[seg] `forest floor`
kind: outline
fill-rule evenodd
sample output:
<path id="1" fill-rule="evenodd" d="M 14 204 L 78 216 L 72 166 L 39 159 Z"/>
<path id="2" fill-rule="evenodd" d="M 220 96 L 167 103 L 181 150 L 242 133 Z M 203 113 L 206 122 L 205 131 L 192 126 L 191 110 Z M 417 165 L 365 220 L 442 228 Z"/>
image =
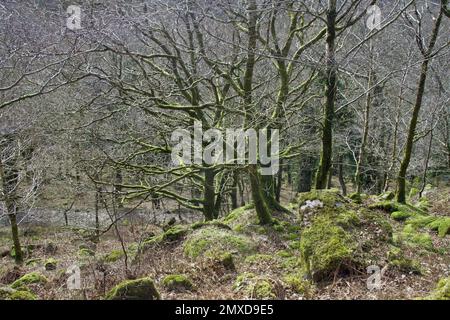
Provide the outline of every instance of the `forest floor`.
<path id="1" fill-rule="evenodd" d="M 271 226 L 260 226 L 253 208 L 249 205 L 235 210 L 225 217 L 210 223 L 177 222 L 171 224 L 123 218 L 116 228 L 112 227 L 100 237 L 100 242 L 93 239 L 92 230 L 72 227 L 40 225 L 22 228 L 22 244 L 26 252 L 25 264 L 15 267 L 11 249 L 10 231 L 6 226 L 0 228 L 0 299 L 7 297 L 3 292 L 17 280 L 26 275 L 39 275 L 40 280 L 30 281 L 20 288 L 16 284 L 15 289 L 30 292 L 25 298 L 50 299 L 103 299 L 113 287 L 126 279 L 151 277 L 162 299 L 410 299 L 427 297 L 435 289 L 437 282 L 450 276 L 450 187 L 428 188 L 421 202 L 413 195 L 408 206 L 402 206 L 388 199 L 389 193 L 382 196 L 343 197 L 335 190 L 299 194 L 289 203 L 284 203 L 291 213 L 274 213 L 275 223 Z M 75 266 L 80 268 L 81 290 L 71 290 L 67 287 L 68 269 Z M 367 270 L 379 270 L 379 282 L 373 282 L 374 277 Z"/>

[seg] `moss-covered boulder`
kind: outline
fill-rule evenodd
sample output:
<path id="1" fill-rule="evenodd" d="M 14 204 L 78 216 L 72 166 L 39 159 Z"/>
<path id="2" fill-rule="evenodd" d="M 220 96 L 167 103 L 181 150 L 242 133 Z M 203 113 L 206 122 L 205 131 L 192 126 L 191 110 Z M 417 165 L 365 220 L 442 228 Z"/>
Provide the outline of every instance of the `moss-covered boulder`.
<path id="1" fill-rule="evenodd" d="M 49 271 L 54 270 L 56 270 L 57 264 L 57 260 L 53 258 L 50 258 L 45 261 L 44 266 L 45 270 Z"/>
<path id="2" fill-rule="evenodd" d="M 169 275 L 163 278 L 162 283 L 164 287 L 170 291 L 190 291 L 194 289 L 194 288 L 193 284 L 189 278 L 184 275 L 179 274 L 175 274 L 173 275 Z"/>
<path id="3" fill-rule="evenodd" d="M 188 227 L 180 225 L 176 225 L 171 227 L 164 232 L 160 234 L 147 239 L 142 243 L 141 248 L 144 252 L 150 248 L 160 244 L 174 242 L 180 240 L 186 236 L 190 231 Z"/>
<path id="4" fill-rule="evenodd" d="M 358 193 L 354 192 L 356 193 L 352 193 L 347 196 L 354 202 L 360 204 L 362 203 L 363 198 L 360 193 Z"/>
<path id="5" fill-rule="evenodd" d="M 123 258 L 125 254 L 124 254 L 123 250 L 112 250 L 112 251 L 102 257 L 101 260 L 102 262 L 111 263 L 115 262 Z"/>
<path id="6" fill-rule="evenodd" d="M 243 206 L 233 210 L 226 216 L 222 220 L 223 223 L 229 226 L 234 230 L 239 232 L 243 232 L 250 228 L 255 228 L 259 227 L 259 220 L 255 210 L 253 204 L 250 204 Z"/>
<path id="7" fill-rule="evenodd" d="M 437 285 L 435 289 L 429 296 L 425 297 L 425 299 L 430 300 L 450 300 L 450 276 L 449 278 L 445 278 L 440 280 Z"/>
<path id="8" fill-rule="evenodd" d="M 403 221 L 411 217 L 413 215 L 409 212 L 399 211 L 395 211 L 391 213 L 391 218 L 398 221 Z"/>
<path id="9" fill-rule="evenodd" d="M 441 237 L 446 237 L 444 236 L 450 233 L 450 217 L 440 217 L 435 220 L 429 223 L 427 226 L 429 229 L 438 231 L 438 235 Z"/>
<path id="10" fill-rule="evenodd" d="M 343 268 L 348 268 L 354 265 L 355 252 L 357 245 L 351 234 L 345 231 L 341 226 L 337 226 L 330 217 L 318 217 L 313 222 L 311 227 L 307 228 L 302 235 L 300 244 L 301 256 L 306 267 L 306 271 L 312 276 L 314 280 L 318 281 L 326 277 L 337 270 Z"/>
<path id="11" fill-rule="evenodd" d="M 392 227 L 384 215 L 374 210 L 370 210 L 356 203 L 348 201 L 335 190 L 316 190 L 298 195 L 299 207 L 299 225 L 303 228 L 300 232 L 300 241 L 292 241 L 290 245 L 291 249 L 299 249 L 303 271 L 316 282 L 329 279 L 337 274 L 348 274 L 358 269 L 363 269 L 371 255 L 371 250 L 376 251 L 376 246 L 382 246 L 392 241 Z M 302 206 L 309 201 L 318 201 L 322 202 L 324 206 L 317 206 L 312 210 L 302 211 Z"/>
<path id="12" fill-rule="evenodd" d="M 242 292 L 247 298 L 254 299 L 263 299 L 265 300 L 270 299 L 274 299 L 277 297 L 275 288 L 273 284 L 273 281 L 266 277 L 262 276 L 258 276 L 252 273 L 245 272 L 245 273 L 238 275 L 233 285 L 233 289 L 237 292 Z"/>
<path id="13" fill-rule="evenodd" d="M 20 289 L 22 290 L 17 290 L 10 287 L 0 287 L 0 300 L 36 300 L 37 296 L 28 290 Z"/>
<path id="14" fill-rule="evenodd" d="M 108 300 L 159 300 L 160 296 L 156 288 L 152 279 L 148 278 L 142 278 L 140 279 L 123 281 L 109 291 L 105 298 Z"/>
<path id="15" fill-rule="evenodd" d="M 185 255 L 191 258 L 196 258 L 200 256 L 214 256 L 219 253 L 228 252 L 239 255 L 247 255 L 255 252 L 256 248 L 254 241 L 248 237 L 231 230 L 209 226 L 193 231 L 193 233 L 189 235 L 184 243 L 184 251 Z"/>
<path id="16" fill-rule="evenodd" d="M 15 281 L 11 284 L 11 288 L 16 289 L 18 289 L 22 287 L 25 287 L 31 284 L 44 284 L 48 282 L 47 278 L 41 274 L 37 272 L 33 272 L 26 274 L 21 277 Z"/>

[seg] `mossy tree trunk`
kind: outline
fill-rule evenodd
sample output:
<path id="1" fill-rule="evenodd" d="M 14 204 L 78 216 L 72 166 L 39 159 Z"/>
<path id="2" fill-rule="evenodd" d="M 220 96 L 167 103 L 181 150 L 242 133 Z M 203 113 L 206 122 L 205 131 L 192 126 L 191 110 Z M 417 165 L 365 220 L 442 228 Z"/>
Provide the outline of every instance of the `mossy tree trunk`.
<path id="1" fill-rule="evenodd" d="M 215 179 L 216 173 L 213 168 L 206 168 L 204 171 L 204 192 L 203 199 L 204 197 L 203 212 L 206 222 L 214 219 L 216 215 L 215 212 L 216 208 Z"/>
<path id="2" fill-rule="evenodd" d="M 3 201 L 7 216 L 8 216 L 11 228 L 11 233 L 15 254 L 14 258 L 17 264 L 21 264 L 23 261 L 23 254 L 20 241 L 19 232 L 16 213 L 17 213 L 17 206 L 15 202 L 17 197 L 15 191 L 17 187 L 19 177 L 16 165 L 16 159 L 15 155 L 7 155 L 8 160 L 4 161 L 0 156 L 0 176 L 3 196 L 1 200 Z M 0 142 L 0 155 L 2 155 L 4 149 L 10 148 L 13 141 L 11 137 L 6 137 L 5 140 Z"/>
<path id="3" fill-rule="evenodd" d="M 254 108 L 252 99 L 254 67 L 255 67 L 256 59 L 255 55 L 257 40 L 257 31 L 256 27 L 257 23 L 257 6 L 255 0 L 248 0 L 247 12 L 248 24 L 248 32 L 247 55 L 242 89 L 245 111 L 245 116 L 246 124 L 252 123 L 254 112 Z M 254 164 L 248 164 L 248 170 L 251 187 L 251 192 L 256 212 L 261 224 L 267 224 L 272 221 L 271 214 L 264 195 L 263 185 L 258 170 L 258 166 Z"/>
<path id="4" fill-rule="evenodd" d="M 406 175 L 413 149 L 414 139 L 417 124 L 422 103 L 426 83 L 429 64 L 439 31 L 443 15 L 444 14 L 443 3 L 441 3 L 441 8 L 438 16 L 434 24 L 429 44 L 427 48 L 422 50 L 423 57 L 424 59 L 421 65 L 421 68 L 416 97 L 412 115 L 409 126 L 408 134 L 406 142 L 404 155 L 402 160 L 397 178 L 397 191 L 396 200 L 401 203 L 406 203 Z"/>
<path id="5" fill-rule="evenodd" d="M 327 15 L 326 56 L 326 87 L 325 92 L 326 100 L 323 113 L 322 134 L 322 142 L 319 166 L 316 174 L 315 183 L 315 189 L 325 189 L 327 186 L 327 180 L 332 162 L 332 142 L 333 138 L 332 134 L 337 82 L 337 74 L 335 56 L 336 24 L 336 0 L 329 0 L 328 3 Z"/>

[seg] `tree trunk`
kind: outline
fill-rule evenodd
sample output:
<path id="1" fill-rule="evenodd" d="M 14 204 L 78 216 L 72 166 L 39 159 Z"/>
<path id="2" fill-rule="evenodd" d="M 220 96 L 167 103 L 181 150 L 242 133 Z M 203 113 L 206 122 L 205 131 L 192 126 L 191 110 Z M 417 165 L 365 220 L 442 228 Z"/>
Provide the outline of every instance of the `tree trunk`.
<path id="1" fill-rule="evenodd" d="M 256 60 L 255 54 L 257 39 L 257 32 L 256 28 L 257 20 L 257 6 L 255 0 L 249 0 L 247 8 L 248 22 L 248 33 L 247 56 L 245 68 L 245 72 L 243 82 L 243 96 L 245 111 L 245 116 L 246 124 L 252 123 L 254 114 L 252 97 L 253 85 L 253 77 Z M 272 222 L 271 214 L 267 205 L 258 170 L 257 165 L 251 164 L 248 167 L 249 176 L 251 185 L 251 191 L 255 209 L 261 224 L 266 224 Z"/>
<path id="2" fill-rule="evenodd" d="M 232 209 L 234 209 L 238 208 L 238 179 L 239 179 L 237 170 L 234 170 L 232 173 L 232 186 L 230 194 L 231 201 L 231 205 Z"/>
<path id="3" fill-rule="evenodd" d="M 206 221 L 214 220 L 215 215 L 215 186 L 214 184 L 216 172 L 212 168 L 207 168 L 204 172 L 204 198 L 203 213 Z"/>
<path id="4" fill-rule="evenodd" d="M 406 199 L 406 175 L 412 153 L 414 141 L 415 131 L 417 125 L 419 114 L 422 104 L 428 69 L 431 56 L 436 41 L 443 15 L 442 6 L 440 12 L 433 29 L 431 39 L 427 49 L 424 55 L 424 59 L 421 66 L 421 71 L 418 86 L 417 93 L 412 116 L 409 127 L 405 150 L 403 159 L 401 163 L 397 179 L 397 184 L 398 186 L 396 200 L 401 203 L 405 203 Z"/>
<path id="5" fill-rule="evenodd" d="M 337 75 L 335 57 L 336 21 L 336 0 L 328 0 L 327 19 L 326 53 L 326 92 L 325 90 L 326 100 L 323 116 L 322 143 L 319 166 L 316 174 L 315 187 L 317 189 L 325 189 L 327 184 L 327 178 L 331 167 L 332 151 L 332 132 L 334 113 L 337 79 Z"/>
<path id="6" fill-rule="evenodd" d="M 342 193 L 345 197 L 347 194 L 346 184 L 345 183 L 343 171 L 343 158 L 341 155 L 339 158 L 338 173 L 338 177 L 342 192 Z"/>

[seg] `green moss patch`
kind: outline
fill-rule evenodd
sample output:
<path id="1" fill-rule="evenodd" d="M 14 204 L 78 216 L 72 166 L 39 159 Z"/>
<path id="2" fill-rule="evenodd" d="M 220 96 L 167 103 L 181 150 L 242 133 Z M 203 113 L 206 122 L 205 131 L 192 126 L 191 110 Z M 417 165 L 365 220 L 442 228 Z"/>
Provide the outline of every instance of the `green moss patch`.
<path id="1" fill-rule="evenodd" d="M 167 289 L 171 291 L 190 291 L 194 289 L 194 287 L 190 279 L 188 278 L 184 275 L 177 274 L 175 275 L 169 275 L 165 277 L 162 281 L 163 286 Z"/>
<path id="2" fill-rule="evenodd" d="M 32 284 L 44 284 L 48 282 L 47 278 L 41 274 L 36 272 L 32 272 L 27 274 L 26 274 L 12 283 L 10 288 L 17 289 Z"/>
<path id="3" fill-rule="evenodd" d="M 106 300 L 159 300 L 160 296 L 156 288 L 152 279 L 148 278 L 140 278 L 142 279 L 129 280 L 122 282 L 110 290 L 106 296 Z"/>
<path id="4" fill-rule="evenodd" d="M 18 290 L 8 287 L 1 287 L 0 290 L 0 300 L 36 300 L 37 296 L 31 292 L 27 290 Z"/>
<path id="5" fill-rule="evenodd" d="M 272 281 L 266 277 L 261 276 L 257 276 L 252 273 L 244 273 L 239 275 L 233 285 L 233 289 L 238 292 L 243 292 L 247 298 L 258 299 L 276 299 L 276 294 Z"/>
<path id="6" fill-rule="evenodd" d="M 124 250 L 112 250 L 112 251 L 101 258 L 101 261 L 109 263 L 112 263 L 117 261 L 123 258 L 125 255 L 123 251 Z"/>
<path id="7" fill-rule="evenodd" d="M 398 233 L 394 234 L 394 242 L 398 244 L 402 244 L 403 243 L 410 246 L 415 247 L 423 248 L 431 251 L 434 250 L 432 239 L 430 235 L 426 233 L 421 233 L 416 230 L 412 225 L 406 225 L 402 231 Z"/>
<path id="8" fill-rule="evenodd" d="M 425 297 L 425 299 L 430 300 L 450 300 L 450 276 L 449 278 L 445 278 L 440 280 L 437 285 L 435 289 L 429 296 Z"/>
<path id="9" fill-rule="evenodd" d="M 237 233 L 234 231 L 210 226 L 199 229 L 190 234 L 184 244 L 184 251 L 185 255 L 191 258 L 196 258 L 202 255 L 215 255 L 218 251 L 223 252 L 230 252 L 234 254 L 248 255 L 252 253 L 256 250 L 256 246 L 252 240 L 248 237 Z"/>
<path id="10" fill-rule="evenodd" d="M 53 258 L 50 258 L 45 261 L 44 266 L 45 270 L 49 271 L 52 270 L 56 270 L 57 264 L 57 260 Z"/>
<path id="11" fill-rule="evenodd" d="M 283 278 L 283 282 L 292 290 L 296 293 L 304 295 L 307 297 L 309 297 L 311 293 L 312 289 L 312 285 L 310 281 L 305 280 L 300 273 L 289 273 L 291 274 L 286 274 Z"/>
<path id="12" fill-rule="evenodd" d="M 331 219 L 324 217 L 320 217 L 315 220 L 311 227 L 305 230 L 302 236 L 300 246 L 301 256 L 308 272 L 317 281 L 321 280 L 340 268 L 354 264 L 354 251 L 358 247 L 352 236 L 341 227 L 334 224 Z"/>
<path id="13" fill-rule="evenodd" d="M 404 256 L 403 252 L 400 248 L 394 247 L 388 253 L 388 258 L 390 265 L 398 269 L 399 271 L 407 273 L 421 274 L 422 272 L 420 265 L 417 261 L 408 258 Z"/>

